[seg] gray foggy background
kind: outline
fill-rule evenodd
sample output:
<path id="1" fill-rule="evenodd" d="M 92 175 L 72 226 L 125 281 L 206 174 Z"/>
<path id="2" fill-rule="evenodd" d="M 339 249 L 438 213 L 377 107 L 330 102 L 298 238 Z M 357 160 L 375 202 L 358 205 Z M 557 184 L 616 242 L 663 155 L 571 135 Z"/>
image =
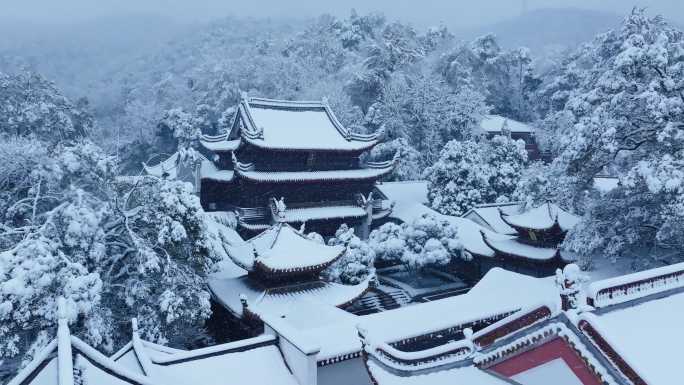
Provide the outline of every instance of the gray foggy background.
<path id="1" fill-rule="evenodd" d="M 442 23 L 450 27 L 470 27 L 498 22 L 527 11 L 544 8 L 575 8 L 624 14 L 635 5 L 646 7 L 653 13 L 658 13 L 677 23 L 684 23 L 684 1 L 680 0 L 469 0 L 339 0 L 335 1 L 307 0 L 192 0 L 3 0 L 0 20 L 6 21 L 43 24 L 59 24 L 80 22 L 107 16 L 143 13 L 163 16 L 182 23 L 201 22 L 229 15 L 257 17 L 308 17 L 326 13 L 346 16 L 352 7 L 361 13 L 380 11 L 392 18 L 410 22 L 419 27 Z"/>

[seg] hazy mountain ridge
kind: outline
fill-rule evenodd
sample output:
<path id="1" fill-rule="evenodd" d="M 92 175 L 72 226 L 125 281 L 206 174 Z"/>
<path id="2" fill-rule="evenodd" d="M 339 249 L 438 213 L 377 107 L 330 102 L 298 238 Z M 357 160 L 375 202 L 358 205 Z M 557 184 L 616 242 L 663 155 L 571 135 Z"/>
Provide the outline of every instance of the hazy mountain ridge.
<path id="1" fill-rule="evenodd" d="M 596 34 L 604 32 L 611 28 L 618 26 L 623 16 L 611 13 L 591 10 L 561 8 L 534 10 L 510 19 L 493 24 L 466 30 L 455 31 L 456 36 L 469 40 L 475 37 L 490 33 L 495 34 L 502 45 L 509 48 L 521 46 L 527 47 L 533 51 L 537 51 L 553 45 L 571 48 L 583 42 L 590 41 Z"/>

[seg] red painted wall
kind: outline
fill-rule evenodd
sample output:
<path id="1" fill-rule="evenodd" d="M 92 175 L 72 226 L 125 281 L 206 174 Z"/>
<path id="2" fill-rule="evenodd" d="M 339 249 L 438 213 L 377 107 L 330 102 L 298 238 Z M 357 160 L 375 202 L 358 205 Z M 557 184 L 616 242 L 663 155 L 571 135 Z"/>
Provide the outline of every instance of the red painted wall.
<path id="1" fill-rule="evenodd" d="M 584 385 L 601 385 L 601 383 L 585 364 L 581 357 L 573 350 L 572 350 L 562 338 L 556 338 L 528 351 L 510 358 L 489 368 L 491 370 L 506 377 L 510 377 L 526 371 L 558 358 L 563 359 L 568 366 Z"/>

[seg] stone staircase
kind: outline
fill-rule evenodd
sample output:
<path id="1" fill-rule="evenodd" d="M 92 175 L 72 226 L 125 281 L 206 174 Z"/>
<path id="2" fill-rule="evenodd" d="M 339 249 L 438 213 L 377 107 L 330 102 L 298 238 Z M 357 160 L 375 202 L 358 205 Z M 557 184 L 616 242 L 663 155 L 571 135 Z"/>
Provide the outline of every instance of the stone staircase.
<path id="1" fill-rule="evenodd" d="M 365 295 L 354 303 L 354 305 L 347 310 L 357 315 L 365 315 L 398 308 L 403 306 L 411 302 L 410 296 L 404 291 L 397 288 L 382 285 L 377 289 L 372 289 Z"/>

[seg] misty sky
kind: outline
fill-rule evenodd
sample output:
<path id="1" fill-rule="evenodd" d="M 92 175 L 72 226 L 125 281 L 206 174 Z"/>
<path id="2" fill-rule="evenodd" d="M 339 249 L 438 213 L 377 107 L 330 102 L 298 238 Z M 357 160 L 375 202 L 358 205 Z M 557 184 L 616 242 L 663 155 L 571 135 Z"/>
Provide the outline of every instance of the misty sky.
<path id="1" fill-rule="evenodd" d="M 351 8 L 355 8 L 360 12 L 381 11 L 389 17 L 407 21 L 419 26 L 440 24 L 458 25 L 466 27 L 496 22 L 521 13 L 525 2 L 528 9 L 556 7 L 571 7 L 606 11 L 624 14 L 634 5 L 645 6 L 653 13 L 659 13 L 680 23 L 684 22 L 684 0 L 413 0 L 239 0 L 30 0 L 0 0 L 0 20 L 28 21 L 41 24 L 56 23 L 69 23 L 113 15 L 136 13 L 150 13 L 170 17 L 183 22 L 204 21 L 228 15 L 275 17 L 315 16 L 324 13 L 346 16 Z"/>

